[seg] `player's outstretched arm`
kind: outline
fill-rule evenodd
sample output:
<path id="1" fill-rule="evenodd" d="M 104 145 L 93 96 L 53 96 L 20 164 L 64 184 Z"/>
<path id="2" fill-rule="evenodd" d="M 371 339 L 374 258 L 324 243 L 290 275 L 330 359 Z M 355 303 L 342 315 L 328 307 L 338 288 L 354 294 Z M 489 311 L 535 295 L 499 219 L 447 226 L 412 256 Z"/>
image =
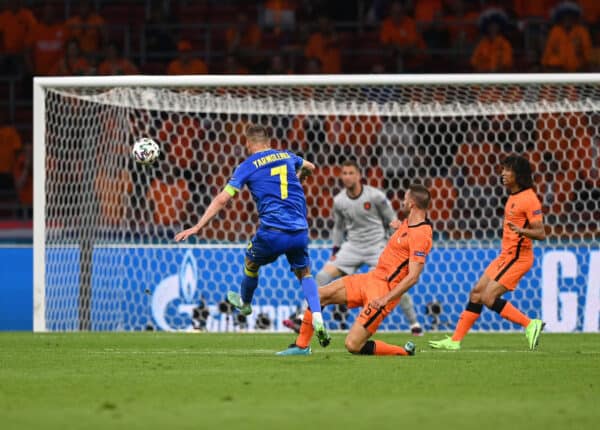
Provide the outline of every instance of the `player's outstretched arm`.
<path id="1" fill-rule="evenodd" d="M 409 261 L 409 271 L 406 277 L 401 280 L 396 287 L 391 290 L 384 296 L 374 299 L 370 303 L 371 306 L 377 309 L 385 306 L 390 302 L 401 297 L 408 290 L 417 283 L 424 267 L 424 263 Z"/>
<path id="2" fill-rule="evenodd" d="M 224 190 L 216 196 L 212 201 L 202 216 L 199 222 L 195 226 L 185 230 L 179 233 L 175 236 L 175 241 L 179 242 L 188 238 L 189 236 L 197 234 L 208 223 L 228 202 L 232 197 L 230 193 Z"/>
<path id="3" fill-rule="evenodd" d="M 546 236 L 545 231 L 545 227 L 542 221 L 531 222 L 530 228 L 523 228 L 519 227 L 512 223 L 508 223 L 509 228 L 518 234 L 526 237 L 533 240 L 544 240 Z"/>

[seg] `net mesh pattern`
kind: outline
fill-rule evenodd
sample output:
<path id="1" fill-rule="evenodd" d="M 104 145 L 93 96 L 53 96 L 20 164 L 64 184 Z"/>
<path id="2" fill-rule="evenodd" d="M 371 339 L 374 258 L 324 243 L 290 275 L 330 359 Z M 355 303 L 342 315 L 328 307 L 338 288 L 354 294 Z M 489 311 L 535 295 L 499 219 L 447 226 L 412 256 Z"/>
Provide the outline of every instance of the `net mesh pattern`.
<path id="1" fill-rule="evenodd" d="M 214 196 L 223 189 L 236 166 L 245 158 L 244 131 L 249 122 L 267 125 L 274 147 L 290 150 L 317 164 L 317 170 L 305 183 L 314 272 L 318 271 L 328 258 L 333 224 L 333 198 L 340 190 L 341 162 L 353 158 L 360 164 L 364 182 L 384 190 L 396 211 L 409 183 L 422 182 L 432 191 L 433 201 L 428 215 L 435 227 L 434 249 L 419 284 L 411 291 L 421 323 L 436 328 L 450 327 L 466 304 L 469 289 L 498 252 L 506 192 L 499 179 L 499 161 L 510 152 L 527 155 L 535 171 L 535 189 L 543 204 L 549 236 L 535 251 L 538 259 L 545 250 L 568 246 L 586 253 L 598 239 L 600 215 L 600 89 L 597 84 L 575 85 L 530 85 L 342 86 L 287 87 L 283 86 L 160 88 L 136 87 L 119 88 L 47 89 L 46 94 L 46 324 L 49 330 L 139 330 L 147 328 L 182 330 L 195 325 L 208 330 L 235 330 L 267 328 L 284 331 L 283 320 L 301 306 L 302 291 L 282 259 L 262 270 L 253 316 L 245 322 L 222 305 L 226 290 L 237 289 L 241 276 L 245 244 L 252 236 L 259 220 L 249 192 L 244 189 L 201 235 L 182 247 L 174 245 L 173 234 L 196 223 Z M 541 307 L 540 268 L 536 264 L 510 299 L 524 312 L 534 317 Z M 161 158 L 151 167 L 134 164 L 129 154 L 134 140 L 143 137 L 155 139 L 161 148 Z M 485 330 L 508 330 L 515 327 L 485 312 L 477 326 Z M 395 310 L 382 325 L 383 330 L 404 330 L 408 326 L 401 312 Z M 329 310 L 324 314 L 333 328 L 347 328 L 355 314 L 346 317 Z M 442 316 L 426 314 L 427 304 L 441 303 Z"/>

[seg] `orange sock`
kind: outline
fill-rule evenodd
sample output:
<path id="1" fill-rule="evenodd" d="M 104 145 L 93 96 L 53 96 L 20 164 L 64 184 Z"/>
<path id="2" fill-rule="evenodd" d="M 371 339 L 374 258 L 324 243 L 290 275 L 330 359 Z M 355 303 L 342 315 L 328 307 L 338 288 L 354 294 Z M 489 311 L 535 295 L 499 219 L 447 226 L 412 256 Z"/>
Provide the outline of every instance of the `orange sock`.
<path id="1" fill-rule="evenodd" d="M 391 355 L 400 355 L 407 356 L 408 354 L 406 350 L 402 347 L 394 345 L 388 344 L 378 340 L 373 341 L 375 344 L 374 355 L 380 355 L 384 356 Z"/>
<path id="2" fill-rule="evenodd" d="M 452 339 L 454 341 L 461 341 L 471 328 L 480 315 L 480 313 L 473 312 L 468 310 L 464 310 L 461 314 L 460 318 L 455 329 Z"/>
<path id="3" fill-rule="evenodd" d="M 305 348 L 309 346 L 313 335 L 314 331 L 312 323 L 312 313 L 308 308 L 304 314 L 298 337 L 295 342 L 297 346 L 301 348 Z"/>
<path id="4" fill-rule="evenodd" d="M 531 320 L 525 315 L 511 304 L 510 302 L 506 302 L 506 303 L 500 314 L 502 317 L 512 322 L 520 325 L 525 328 L 528 326 Z"/>

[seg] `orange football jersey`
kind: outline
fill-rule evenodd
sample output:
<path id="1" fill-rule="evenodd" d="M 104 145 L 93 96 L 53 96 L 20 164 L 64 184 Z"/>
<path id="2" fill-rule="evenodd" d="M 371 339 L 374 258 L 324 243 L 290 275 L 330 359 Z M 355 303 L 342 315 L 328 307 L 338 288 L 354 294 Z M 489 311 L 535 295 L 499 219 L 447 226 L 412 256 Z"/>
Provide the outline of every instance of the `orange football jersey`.
<path id="1" fill-rule="evenodd" d="M 532 249 L 532 239 L 520 236 L 509 227 L 507 223 L 512 223 L 518 227 L 525 228 L 529 226 L 534 222 L 543 221 L 542 207 L 541 203 L 533 189 L 528 188 L 515 193 L 511 194 L 508 199 L 505 206 L 505 213 L 503 226 L 502 249 L 503 252 L 512 250 L 516 248 L 523 249 Z"/>
<path id="2" fill-rule="evenodd" d="M 424 263 L 428 254 L 431 250 L 432 246 L 432 223 L 428 220 L 418 224 L 409 226 L 406 219 L 391 237 L 381 255 L 374 271 L 374 275 L 381 279 L 385 279 L 390 283 L 396 282 L 403 278 L 408 272 L 408 262 L 412 261 Z"/>

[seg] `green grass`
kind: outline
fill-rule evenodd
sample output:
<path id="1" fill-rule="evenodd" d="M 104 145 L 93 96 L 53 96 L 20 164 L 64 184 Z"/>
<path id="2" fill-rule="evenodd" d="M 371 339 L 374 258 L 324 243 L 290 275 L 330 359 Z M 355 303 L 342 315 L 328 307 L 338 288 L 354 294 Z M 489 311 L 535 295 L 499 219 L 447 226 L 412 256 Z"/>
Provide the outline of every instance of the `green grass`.
<path id="1" fill-rule="evenodd" d="M 315 342 L 311 357 L 277 357 L 272 354 L 293 340 L 292 335 L 188 334 L 144 333 L 116 334 L 84 333 L 58 334 L 2 333 L 0 337 L 0 429 L 196 429 L 380 429 L 385 428 L 448 429 L 596 429 L 600 418 L 600 334 L 543 335 L 539 352 L 528 352 L 523 334 L 469 334 L 459 352 L 430 351 L 425 342 L 437 335 L 417 339 L 418 351 L 415 357 L 375 357 L 353 356 L 343 351 L 343 334 L 335 334 L 331 347 L 322 350 Z M 395 343 L 402 343 L 410 337 L 403 334 L 383 334 L 376 337 Z"/>

